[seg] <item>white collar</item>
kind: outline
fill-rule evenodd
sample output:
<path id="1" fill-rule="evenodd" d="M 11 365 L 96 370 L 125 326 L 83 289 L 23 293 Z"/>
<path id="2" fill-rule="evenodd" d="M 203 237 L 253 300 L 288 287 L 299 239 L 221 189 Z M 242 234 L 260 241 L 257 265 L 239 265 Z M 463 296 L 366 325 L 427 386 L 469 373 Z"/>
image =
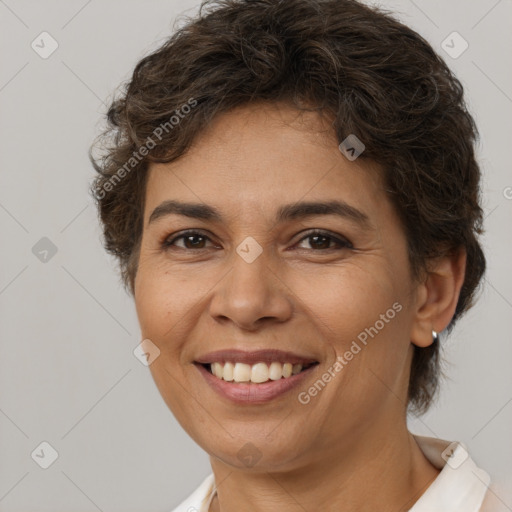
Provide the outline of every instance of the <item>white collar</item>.
<path id="1" fill-rule="evenodd" d="M 442 470 L 438 476 L 414 505 L 409 512 L 479 512 L 490 482 L 490 476 L 483 470 L 478 467 L 469 455 L 465 446 L 461 443 L 442 440 L 434 438 L 414 435 L 415 439 L 427 459 L 437 468 Z"/>

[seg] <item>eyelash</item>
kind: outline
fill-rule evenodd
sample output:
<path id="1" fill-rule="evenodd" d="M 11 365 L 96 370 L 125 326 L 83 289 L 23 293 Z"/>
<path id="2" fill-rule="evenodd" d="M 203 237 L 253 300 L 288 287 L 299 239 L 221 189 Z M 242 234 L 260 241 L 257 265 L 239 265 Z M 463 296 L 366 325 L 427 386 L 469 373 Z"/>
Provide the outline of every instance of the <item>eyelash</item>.
<path id="1" fill-rule="evenodd" d="M 338 250 L 353 248 L 353 245 L 348 240 L 338 237 L 337 237 L 326 231 L 320 230 L 311 230 L 296 243 L 299 243 L 306 239 L 311 238 L 314 236 L 321 236 L 332 240 L 339 246 Z M 206 239 L 211 241 L 207 235 L 195 230 L 187 230 L 169 240 L 169 238 L 165 238 L 161 244 L 163 250 L 170 250 L 174 245 L 177 240 L 185 238 L 192 235 L 198 235 Z M 333 248 L 326 249 L 310 249 L 315 252 L 321 252 L 333 250 Z M 188 251 L 199 250 L 205 250 L 206 248 L 195 249 L 179 248 Z"/>

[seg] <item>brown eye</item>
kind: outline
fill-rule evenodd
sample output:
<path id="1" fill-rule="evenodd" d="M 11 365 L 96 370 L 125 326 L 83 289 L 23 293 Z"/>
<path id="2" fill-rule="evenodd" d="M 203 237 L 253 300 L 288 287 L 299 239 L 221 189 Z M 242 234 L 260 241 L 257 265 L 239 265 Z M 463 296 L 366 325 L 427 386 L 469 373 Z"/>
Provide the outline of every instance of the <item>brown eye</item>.
<path id="1" fill-rule="evenodd" d="M 309 245 L 315 250 L 327 250 L 335 248 L 330 246 L 333 241 L 337 247 L 341 249 L 348 248 L 353 248 L 352 244 L 347 240 L 334 236 L 328 232 L 318 231 L 314 231 L 309 233 L 298 242 L 300 243 L 305 240 L 310 240 Z"/>
<path id="2" fill-rule="evenodd" d="M 199 232 L 195 231 L 187 231 L 171 239 L 166 239 L 162 242 L 162 246 L 164 249 L 168 249 L 172 247 L 176 247 L 187 250 L 202 249 L 206 249 L 205 244 L 207 240 L 211 240 L 207 236 Z M 174 242 L 183 239 L 183 246 L 177 245 Z"/>

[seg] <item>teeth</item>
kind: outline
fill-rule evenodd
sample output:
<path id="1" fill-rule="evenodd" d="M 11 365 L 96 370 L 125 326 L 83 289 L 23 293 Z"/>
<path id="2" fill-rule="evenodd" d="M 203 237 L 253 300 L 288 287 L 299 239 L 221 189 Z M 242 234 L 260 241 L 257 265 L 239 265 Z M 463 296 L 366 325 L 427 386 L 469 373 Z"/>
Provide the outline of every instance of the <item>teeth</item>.
<path id="1" fill-rule="evenodd" d="M 277 362 L 272 362 L 269 369 L 269 376 L 271 380 L 279 380 L 282 376 L 282 367 L 281 363 Z"/>
<path id="2" fill-rule="evenodd" d="M 216 362 L 212 364 L 212 373 L 219 378 L 223 378 L 223 367 L 220 363 Z"/>
<path id="3" fill-rule="evenodd" d="M 294 364 L 292 370 L 292 375 L 299 374 L 302 369 L 302 365 L 300 364 Z"/>
<path id="4" fill-rule="evenodd" d="M 234 367 L 233 376 L 235 382 L 247 382 L 251 380 L 251 366 L 246 364 L 240 363 L 236 363 Z M 216 376 L 223 378 L 223 374 Z"/>
<path id="5" fill-rule="evenodd" d="M 251 371 L 251 376 L 250 380 L 254 383 L 259 383 L 266 382 L 269 378 L 269 369 L 266 363 L 258 363 L 252 366 Z"/>
<path id="6" fill-rule="evenodd" d="M 226 362 L 223 368 L 223 373 L 221 377 L 222 378 L 226 381 L 233 381 L 234 379 L 234 363 Z M 220 363 L 219 366 L 221 366 Z"/>
<path id="7" fill-rule="evenodd" d="M 277 380 L 295 375 L 301 372 L 303 368 L 303 364 L 297 364 L 273 362 L 268 367 L 267 363 L 261 362 L 251 365 L 239 362 L 235 363 L 229 362 L 223 363 L 215 362 L 210 365 L 211 372 L 217 377 L 226 381 L 261 383 L 266 382 L 269 380 Z"/>

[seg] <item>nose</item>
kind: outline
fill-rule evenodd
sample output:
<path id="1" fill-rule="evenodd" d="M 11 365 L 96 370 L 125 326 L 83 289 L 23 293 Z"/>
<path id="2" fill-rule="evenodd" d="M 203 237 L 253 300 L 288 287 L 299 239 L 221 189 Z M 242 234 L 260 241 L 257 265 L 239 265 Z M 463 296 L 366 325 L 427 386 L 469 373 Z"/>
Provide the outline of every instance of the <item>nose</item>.
<path id="1" fill-rule="evenodd" d="M 215 289 L 215 293 L 210 303 L 209 313 L 216 321 L 226 323 L 231 322 L 239 328 L 245 330 L 254 331 L 259 329 L 264 325 L 284 322 L 293 315 L 293 293 L 276 270 L 272 268 L 264 250 L 253 262 L 246 261 L 237 254 L 234 254 L 231 268 Z"/>

